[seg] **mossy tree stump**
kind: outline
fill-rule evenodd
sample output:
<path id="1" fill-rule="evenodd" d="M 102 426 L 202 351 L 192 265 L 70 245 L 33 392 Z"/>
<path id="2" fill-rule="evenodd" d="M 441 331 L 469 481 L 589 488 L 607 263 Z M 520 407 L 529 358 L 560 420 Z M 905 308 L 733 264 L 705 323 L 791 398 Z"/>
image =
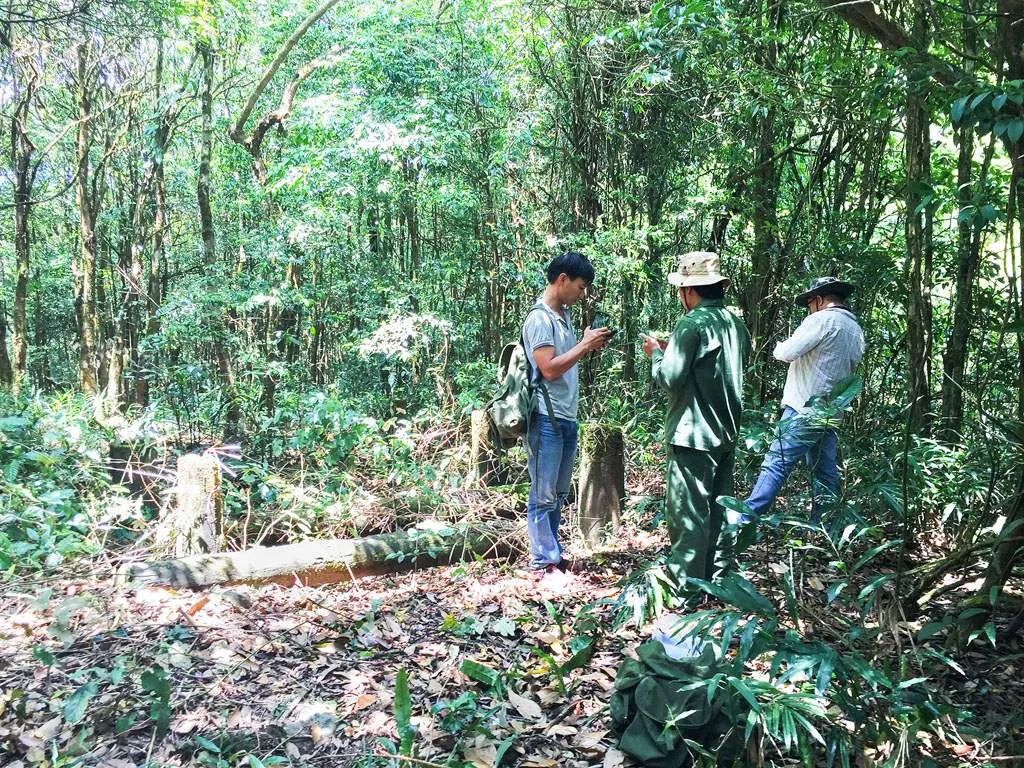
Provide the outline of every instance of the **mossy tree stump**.
<path id="1" fill-rule="evenodd" d="M 624 436 L 621 428 L 603 424 L 585 424 L 581 437 L 579 496 L 579 527 L 587 542 L 593 545 L 600 544 L 604 538 L 617 530 L 625 491 L 625 473 Z"/>
<path id="2" fill-rule="evenodd" d="M 187 454 L 179 457 L 177 464 L 177 481 L 174 490 L 174 504 L 163 528 L 162 540 L 173 542 L 173 550 L 176 557 L 219 552 L 222 548 L 223 500 L 221 490 L 221 474 L 219 462 L 214 454 Z"/>

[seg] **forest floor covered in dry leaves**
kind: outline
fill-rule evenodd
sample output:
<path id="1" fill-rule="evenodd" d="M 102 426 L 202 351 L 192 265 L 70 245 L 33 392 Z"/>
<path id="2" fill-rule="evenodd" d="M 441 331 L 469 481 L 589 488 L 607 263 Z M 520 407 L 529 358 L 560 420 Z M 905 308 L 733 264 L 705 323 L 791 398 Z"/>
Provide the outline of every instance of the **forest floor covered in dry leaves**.
<path id="1" fill-rule="evenodd" d="M 613 604 L 623 580 L 639 559 L 653 556 L 664 545 L 663 534 L 626 529 L 610 549 L 581 557 L 579 573 L 537 579 L 513 563 L 482 561 L 327 586 L 236 586 L 197 592 L 150 587 L 131 591 L 114 590 L 110 580 L 9 581 L 0 604 L 0 765 L 25 766 L 249 765 L 360 766 L 504 765 L 575 768 L 633 764 L 617 748 L 607 709 L 619 665 L 646 636 L 645 628 L 613 626 Z M 909 765 L 928 758 L 939 765 L 1005 765 L 1019 762 L 1024 691 L 1024 642 L 1017 637 L 1008 648 L 977 642 L 955 660 L 962 673 L 941 664 L 929 681 L 938 696 L 971 714 L 963 731 L 951 720 L 942 738 L 921 738 Z M 800 556 L 801 596 L 815 621 L 830 621 L 824 595 L 825 564 Z M 761 545 L 747 574 L 767 596 L 778 597 L 780 574 L 794 563 Z M 408 683 L 407 726 L 402 728 L 404 699 L 395 704 L 401 669 Z M 585 656 L 577 655 L 583 622 L 594 643 Z M 884 747 L 857 759 L 866 766 L 891 756 Z M 396 757 L 404 736 L 415 746 Z M 901 653 L 895 639 L 888 653 Z"/>

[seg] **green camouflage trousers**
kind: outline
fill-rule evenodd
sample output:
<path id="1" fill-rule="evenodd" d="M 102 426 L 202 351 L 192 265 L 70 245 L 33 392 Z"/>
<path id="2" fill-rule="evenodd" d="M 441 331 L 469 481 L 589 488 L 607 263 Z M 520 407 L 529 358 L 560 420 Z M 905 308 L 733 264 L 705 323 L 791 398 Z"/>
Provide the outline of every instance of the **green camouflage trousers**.
<path id="1" fill-rule="evenodd" d="M 686 586 L 689 577 L 713 582 L 733 568 L 734 535 L 726 531 L 725 509 L 715 500 L 722 495 L 734 495 L 733 471 L 734 451 L 708 452 L 682 446 L 668 445 L 665 515 L 670 541 L 667 569 L 675 584 L 677 599 L 688 607 L 693 607 L 702 593 L 695 585 Z"/>

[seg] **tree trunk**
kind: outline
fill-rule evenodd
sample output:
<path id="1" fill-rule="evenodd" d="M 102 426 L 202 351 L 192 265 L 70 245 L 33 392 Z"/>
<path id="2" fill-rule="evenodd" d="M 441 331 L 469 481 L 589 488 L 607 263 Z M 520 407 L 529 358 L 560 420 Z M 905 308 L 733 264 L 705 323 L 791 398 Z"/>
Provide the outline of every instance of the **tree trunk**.
<path id="1" fill-rule="evenodd" d="M 759 399 L 764 400 L 763 383 L 765 379 L 763 372 L 770 350 L 769 340 L 772 332 L 774 279 L 778 257 L 777 191 L 775 183 L 774 138 L 774 109 L 769 108 L 760 121 L 760 138 L 755 157 L 752 224 L 754 232 L 754 240 L 751 258 L 751 279 L 746 289 L 744 308 L 755 351 L 751 369 L 754 377 L 752 388 L 759 393 Z"/>
<path id="2" fill-rule="evenodd" d="M 492 437 L 491 424 L 487 411 L 478 408 L 471 413 L 471 436 L 470 467 L 467 479 L 467 485 L 471 487 L 481 485 L 485 486 L 501 484 L 502 473 L 500 468 L 501 446 L 495 445 Z"/>
<path id="3" fill-rule="evenodd" d="M 317 540 L 269 548 L 258 547 L 242 551 L 151 563 L 134 563 L 124 566 L 118 573 L 117 581 L 121 586 L 132 585 L 165 584 L 179 588 L 200 588 L 220 584 L 272 582 L 287 584 L 317 585 L 352 580 L 361 576 L 396 573 L 420 568 L 444 565 L 468 559 L 507 556 L 519 548 L 512 545 L 512 530 L 508 527 L 487 528 L 480 527 L 461 531 L 447 529 L 437 532 L 415 529 L 409 531 L 351 539 Z"/>
<path id="4" fill-rule="evenodd" d="M 589 424 L 585 427 L 582 442 L 579 488 L 579 528 L 590 545 L 597 545 L 606 537 L 614 534 L 618 530 L 622 501 L 625 496 L 625 461 L 624 438 L 621 428 L 598 424 Z"/>
<path id="5" fill-rule="evenodd" d="M 963 215 L 969 206 L 980 201 L 985 188 L 986 172 L 993 146 L 990 142 L 977 183 L 973 183 L 974 126 L 963 126 L 956 134 L 959 146 L 957 173 L 958 199 L 961 211 L 958 226 L 956 291 L 952 325 L 943 355 L 943 377 L 941 391 L 941 437 L 950 442 L 959 442 L 963 418 L 964 375 L 966 371 L 975 282 L 980 263 L 982 223 L 977 219 L 977 209 L 971 217 Z M 972 8 L 973 0 L 961 0 L 964 57 L 963 64 L 966 72 L 972 75 L 975 69 L 977 42 L 977 21 Z"/>
<path id="6" fill-rule="evenodd" d="M 776 112 L 774 106 L 766 106 L 756 127 L 758 140 L 755 152 L 751 193 L 753 209 L 752 220 L 754 239 L 751 257 L 751 277 L 743 295 L 743 308 L 754 346 L 754 354 L 751 363 L 752 378 L 751 387 L 762 401 L 765 397 L 765 381 L 764 370 L 771 347 L 769 343 L 778 310 L 777 300 L 774 296 L 780 257 L 777 219 L 778 197 L 775 150 Z M 771 39 L 765 45 L 763 66 L 770 72 L 777 68 L 778 60 L 777 36 L 781 23 L 781 0 L 769 0 L 767 11 L 768 34 Z"/>
<path id="7" fill-rule="evenodd" d="M 984 612 L 976 612 L 959 623 L 958 639 L 961 646 L 965 645 L 972 634 L 980 630 L 991 618 L 991 612 L 998 600 L 1017 563 L 1024 557 L 1024 469 L 1017 472 L 1016 491 L 1006 514 L 1007 519 L 1003 527 L 1008 532 L 995 546 L 988 564 L 982 585 L 974 596 L 957 607 L 961 611 L 973 607 L 984 608 Z"/>
<path id="8" fill-rule="evenodd" d="M 30 267 L 30 232 L 29 227 L 30 205 L 35 172 L 31 169 L 31 158 L 35 148 L 27 133 L 27 122 L 29 106 L 34 93 L 35 75 L 33 69 L 25 85 L 25 91 L 12 119 L 11 127 L 14 173 L 14 217 L 15 287 L 13 315 L 13 389 L 16 394 L 20 392 L 27 370 L 28 331 L 27 326 L 27 301 Z"/>
<path id="9" fill-rule="evenodd" d="M 13 382 L 13 372 L 9 355 L 7 349 L 7 329 L 6 310 L 5 303 L 0 298 L 0 383 L 6 386 L 10 386 Z"/>
<path id="10" fill-rule="evenodd" d="M 976 281 L 981 262 L 982 224 L 976 220 L 977 211 L 969 218 L 965 216 L 958 226 L 957 263 L 953 317 L 948 339 L 943 354 L 943 378 L 941 390 L 941 437 L 950 442 L 959 442 L 963 419 L 965 376 L 968 360 L 970 332 L 975 322 L 973 315 L 973 300 Z M 986 183 L 987 170 L 995 146 L 989 143 L 979 176 L 975 184 L 971 184 L 971 163 L 974 149 L 973 128 L 965 127 L 959 132 L 961 142 L 958 165 L 958 185 L 961 210 L 979 200 Z M 978 190 L 978 195 L 972 194 L 972 188 Z"/>
<path id="11" fill-rule="evenodd" d="M 73 262 L 72 269 L 75 280 L 75 301 L 79 346 L 79 376 L 81 389 L 85 395 L 96 395 L 98 391 L 98 323 L 95 300 L 96 244 L 94 208 L 90 193 L 90 136 L 91 102 L 88 78 L 88 44 L 84 42 L 77 46 L 77 91 L 78 123 L 76 146 L 78 169 L 76 180 L 76 200 L 79 211 L 79 228 L 80 246 L 78 259 Z"/>
<path id="12" fill-rule="evenodd" d="M 197 50 L 202 58 L 203 74 L 201 97 L 201 142 L 197 188 L 197 196 L 202 239 L 204 264 L 208 266 L 214 264 L 216 257 L 215 232 L 210 197 L 210 174 L 212 150 L 212 95 L 214 72 L 213 65 L 214 61 L 213 52 L 209 42 L 204 41 L 197 44 Z"/>
<path id="13" fill-rule="evenodd" d="M 906 167 L 906 235 L 909 288 L 907 311 L 907 392 L 909 409 L 908 420 L 911 433 L 927 434 L 930 426 L 931 410 L 932 311 L 931 306 L 932 203 L 923 199 L 931 190 L 930 157 L 930 112 L 927 102 L 927 74 L 912 68 L 907 71 Z M 927 50 L 927 0 L 919 0 L 913 36 L 919 50 Z"/>

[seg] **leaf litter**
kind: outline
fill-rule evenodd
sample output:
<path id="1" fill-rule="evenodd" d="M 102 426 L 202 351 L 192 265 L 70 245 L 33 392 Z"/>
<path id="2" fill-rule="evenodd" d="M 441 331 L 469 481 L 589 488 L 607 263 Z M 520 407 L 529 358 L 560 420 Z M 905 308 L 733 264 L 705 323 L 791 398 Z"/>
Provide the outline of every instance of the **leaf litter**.
<path id="1" fill-rule="evenodd" d="M 42 590 L 7 591 L 0 599 L 0 639 L 5 649 L 0 676 L 0 746 L 20 768 L 49 765 L 54 754 L 95 766 L 225 764 L 319 766 L 415 765 L 390 755 L 402 737 L 396 719 L 396 678 L 407 669 L 410 707 L 408 722 L 419 765 L 444 765 L 453 757 L 475 766 L 501 765 L 616 768 L 634 764 L 616 747 L 606 708 L 618 667 L 645 636 L 630 629 L 612 629 L 610 607 L 600 605 L 591 612 L 602 624 L 594 654 L 577 668 L 567 669 L 578 611 L 592 601 L 617 596 L 619 580 L 661 540 L 641 533 L 621 538 L 627 550 L 590 557 L 581 571 L 552 586 L 497 562 L 486 561 L 318 587 L 244 586 L 196 592 L 154 588 L 119 593 L 109 583 L 55 582 Z M 977 646 L 962 662 L 979 692 L 972 704 L 980 706 L 998 692 L 1000 707 L 1024 705 L 1024 686 L 1010 673 L 1016 667 Z M 822 604 L 822 591 L 833 579 L 824 566 L 807 561 L 802 609 Z M 934 682 L 962 691 L 963 677 L 950 669 L 948 678 Z M 767 591 L 779 587 L 772 568 L 766 568 Z M 985 754 L 958 746 L 960 759 Z M 161 675 L 166 675 L 166 701 L 159 695 Z M 817 632 L 829 632 L 824 611 Z"/>

